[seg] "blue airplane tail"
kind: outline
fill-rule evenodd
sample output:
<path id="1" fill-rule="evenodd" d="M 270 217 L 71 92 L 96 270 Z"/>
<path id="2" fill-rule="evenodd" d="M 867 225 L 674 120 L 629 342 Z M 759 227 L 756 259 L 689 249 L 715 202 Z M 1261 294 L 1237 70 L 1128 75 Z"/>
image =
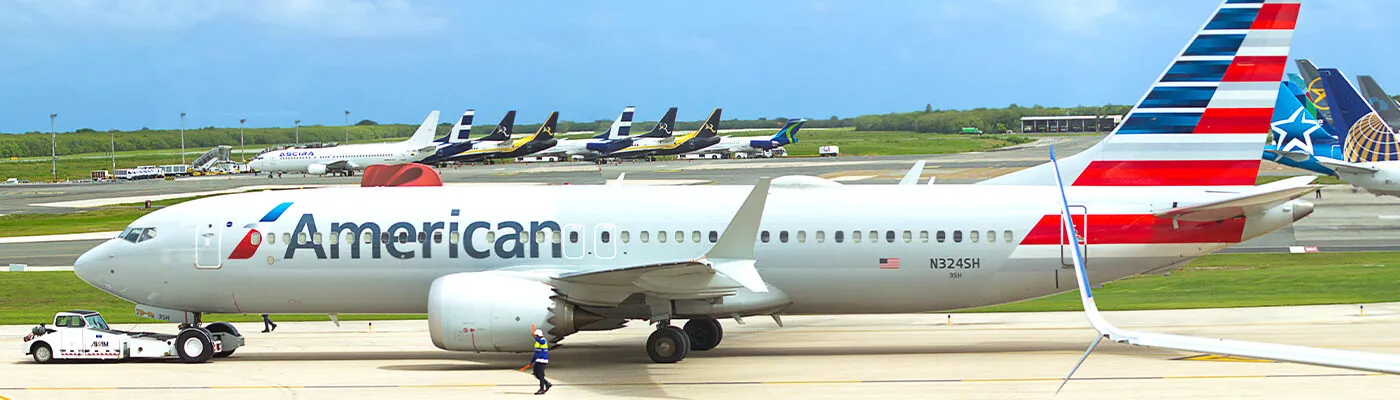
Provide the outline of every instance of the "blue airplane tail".
<path id="1" fill-rule="evenodd" d="M 1271 126 L 1271 133 L 1275 144 L 1267 146 L 1262 155 L 1263 159 L 1292 167 L 1327 175 L 1335 175 L 1335 171 L 1321 164 L 1315 156 L 1319 156 L 1341 159 L 1341 150 L 1338 138 L 1333 137 L 1299 98 L 1294 90 L 1296 86 L 1288 82 L 1282 82 L 1280 86 L 1276 99 Z"/>
<path id="2" fill-rule="evenodd" d="M 1338 132 L 1343 143 L 1343 160 L 1354 163 L 1363 162 L 1400 161 L 1400 145 L 1391 129 L 1339 70 L 1331 68 L 1319 69 L 1320 78 L 1327 94 L 1326 98 Z"/>
<path id="3" fill-rule="evenodd" d="M 808 119 L 799 119 L 797 120 L 788 120 L 782 128 L 770 139 L 779 146 L 798 142 L 797 134 L 801 127 Z"/>

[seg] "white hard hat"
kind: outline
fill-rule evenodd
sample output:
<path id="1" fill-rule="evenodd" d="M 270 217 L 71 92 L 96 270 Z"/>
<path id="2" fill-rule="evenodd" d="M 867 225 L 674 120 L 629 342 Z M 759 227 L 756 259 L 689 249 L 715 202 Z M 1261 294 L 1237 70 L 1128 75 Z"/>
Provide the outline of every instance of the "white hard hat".
<path id="1" fill-rule="evenodd" d="M 537 329 L 533 331 L 534 336 L 542 337 L 543 335 L 543 331 L 539 329 Z"/>

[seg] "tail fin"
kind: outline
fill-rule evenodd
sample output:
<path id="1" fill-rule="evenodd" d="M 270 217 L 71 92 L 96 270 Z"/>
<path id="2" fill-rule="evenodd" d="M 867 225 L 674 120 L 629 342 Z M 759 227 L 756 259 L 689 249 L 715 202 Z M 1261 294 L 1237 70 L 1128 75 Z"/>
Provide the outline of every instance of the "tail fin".
<path id="1" fill-rule="evenodd" d="M 1318 69 L 1309 59 L 1297 59 L 1295 62 L 1300 74 L 1306 83 L 1302 85 L 1305 89 L 1309 100 L 1316 105 L 1318 112 L 1318 116 L 1328 121 L 1332 121 L 1334 117 L 1330 111 L 1329 103 L 1326 99 L 1327 94 L 1321 81 Z"/>
<path id="2" fill-rule="evenodd" d="M 788 120 L 784 125 L 771 139 L 771 140 L 779 145 L 784 145 L 798 142 L 797 134 L 803 124 L 809 120 L 806 119 L 800 119 L 796 120 Z"/>
<path id="3" fill-rule="evenodd" d="M 677 107 L 671 107 L 652 130 L 638 137 L 659 138 L 672 137 L 675 124 L 677 111 Z"/>
<path id="4" fill-rule="evenodd" d="M 717 136 L 717 132 L 721 116 L 722 109 L 717 107 L 696 132 L 697 133 L 696 137 L 703 138 Z"/>
<path id="5" fill-rule="evenodd" d="M 626 137 L 630 134 L 630 130 L 634 115 L 635 110 L 635 106 L 627 106 L 610 127 L 608 131 L 593 137 L 595 139 L 606 139 L 611 140 Z"/>
<path id="6" fill-rule="evenodd" d="M 1271 128 L 1274 141 L 1280 150 L 1288 152 L 1298 152 L 1331 157 L 1328 153 L 1318 153 L 1316 146 L 1334 145 L 1338 144 L 1338 140 L 1326 132 L 1323 127 L 1293 93 L 1289 88 L 1290 83 L 1286 82 L 1280 84 L 1280 88 L 1276 101 Z"/>
<path id="7" fill-rule="evenodd" d="M 515 110 L 510 110 L 503 118 L 492 133 L 478 140 L 481 141 L 500 141 L 509 140 L 512 134 L 516 112 Z"/>
<path id="8" fill-rule="evenodd" d="M 1298 0 L 1272 0 L 1268 2 L 1240 3 L 1235 0 L 1225 0 L 1111 134 L 1089 149 L 1060 161 L 1064 180 L 1075 186 L 1252 186 L 1256 180 L 1278 90 L 1284 71 L 1299 7 Z M 983 184 L 1024 185 L 1044 185 L 1054 180 L 1055 169 L 1046 164 L 988 180 Z"/>
<path id="9" fill-rule="evenodd" d="M 549 116 L 545 122 L 541 125 L 533 136 L 533 141 L 544 141 L 553 139 L 558 119 L 558 111 L 553 111 Z"/>
<path id="10" fill-rule="evenodd" d="M 1400 146 L 1392 130 L 1359 94 L 1339 70 L 1328 68 L 1319 70 L 1331 109 L 1336 120 L 1334 125 L 1342 136 L 1345 161 L 1352 163 L 1386 161 L 1400 161 Z"/>
<path id="11" fill-rule="evenodd" d="M 1367 75 L 1362 75 L 1357 77 L 1361 87 L 1362 93 L 1369 102 L 1373 109 L 1377 111 L 1381 118 L 1389 125 L 1393 127 L 1400 126 L 1400 105 L 1381 88 L 1371 76 Z"/>
<path id="12" fill-rule="evenodd" d="M 440 112 L 435 110 L 430 113 L 415 132 L 405 143 L 421 146 L 431 146 L 434 140 L 436 133 Z"/>
<path id="13" fill-rule="evenodd" d="M 449 143 L 459 143 L 468 141 L 470 133 L 472 128 L 475 110 L 470 109 L 465 111 L 457 123 L 449 134 Z"/>

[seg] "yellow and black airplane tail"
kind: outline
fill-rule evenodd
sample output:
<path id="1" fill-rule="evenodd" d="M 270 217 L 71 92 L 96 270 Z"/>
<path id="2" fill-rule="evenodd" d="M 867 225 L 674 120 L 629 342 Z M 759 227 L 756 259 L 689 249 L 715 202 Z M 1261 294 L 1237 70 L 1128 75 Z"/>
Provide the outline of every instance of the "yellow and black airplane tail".
<path id="1" fill-rule="evenodd" d="M 479 141 L 502 141 L 509 140 L 513 131 L 513 128 L 516 112 L 515 110 L 510 110 L 492 132 L 488 135 L 478 140 Z"/>
<path id="2" fill-rule="evenodd" d="M 556 129 L 558 118 L 558 111 L 553 111 L 549 116 L 545 122 L 541 125 L 533 137 L 532 141 L 549 141 L 554 139 L 554 134 Z"/>
<path id="3" fill-rule="evenodd" d="M 716 137 L 721 116 L 722 109 L 717 107 L 696 132 L 696 137 L 701 138 Z"/>

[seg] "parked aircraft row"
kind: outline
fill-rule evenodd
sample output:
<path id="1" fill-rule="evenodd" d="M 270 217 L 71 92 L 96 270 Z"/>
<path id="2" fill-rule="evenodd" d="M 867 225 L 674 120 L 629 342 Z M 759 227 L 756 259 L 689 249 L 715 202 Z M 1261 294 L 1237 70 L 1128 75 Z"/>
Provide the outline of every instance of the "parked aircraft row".
<path id="1" fill-rule="evenodd" d="M 416 162 L 431 165 L 452 162 L 487 162 L 532 157 L 543 160 L 584 161 L 612 158 L 651 158 L 689 153 L 718 155 L 744 158 L 767 154 L 797 140 L 797 133 L 805 119 L 790 120 L 772 137 L 722 137 L 718 135 L 721 109 L 715 109 L 696 131 L 681 135 L 673 135 L 677 110 L 671 107 L 651 130 L 641 135 L 630 136 L 635 107 L 627 106 L 607 131 L 589 139 L 561 139 L 555 137 L 558 118 L 558 112 L 552 112 L 533 134 L 520 138 L 513 137 L 516 111 L 510 110 L 488 135 L 474 139 L 469 138 L 476 110 L 467 110 L 444 137 L 433 139 L 438 120 L 438 111 L 433 111 L 408 140 L 394 143 L 349 145 L 315 148 L 291 148 L 269 151 L 258 155 L 248 164 L 259 172 L 300 172 L 314 174 L 352 174 L 376 163 L 388 165 Z"/>
<path id="2" fill-rule="evenodd" d="M 1296 63 L 1302 76 L 1292 75 L 1282 83 L 1277 97 L 1272 127 L 1274 144 L 1267 147 L 1262 158 L 1286 165 L 1337 177 L 1345 182 L 1379 195 L 1400 196 L 1400 141 L 1394 134 L 1400 123 L 1400 106 L 1369 76 L 1359 75 L 1360 91 L 1336 68 L 1317 68 L 1307 59 L 1298 59 Z"/>

